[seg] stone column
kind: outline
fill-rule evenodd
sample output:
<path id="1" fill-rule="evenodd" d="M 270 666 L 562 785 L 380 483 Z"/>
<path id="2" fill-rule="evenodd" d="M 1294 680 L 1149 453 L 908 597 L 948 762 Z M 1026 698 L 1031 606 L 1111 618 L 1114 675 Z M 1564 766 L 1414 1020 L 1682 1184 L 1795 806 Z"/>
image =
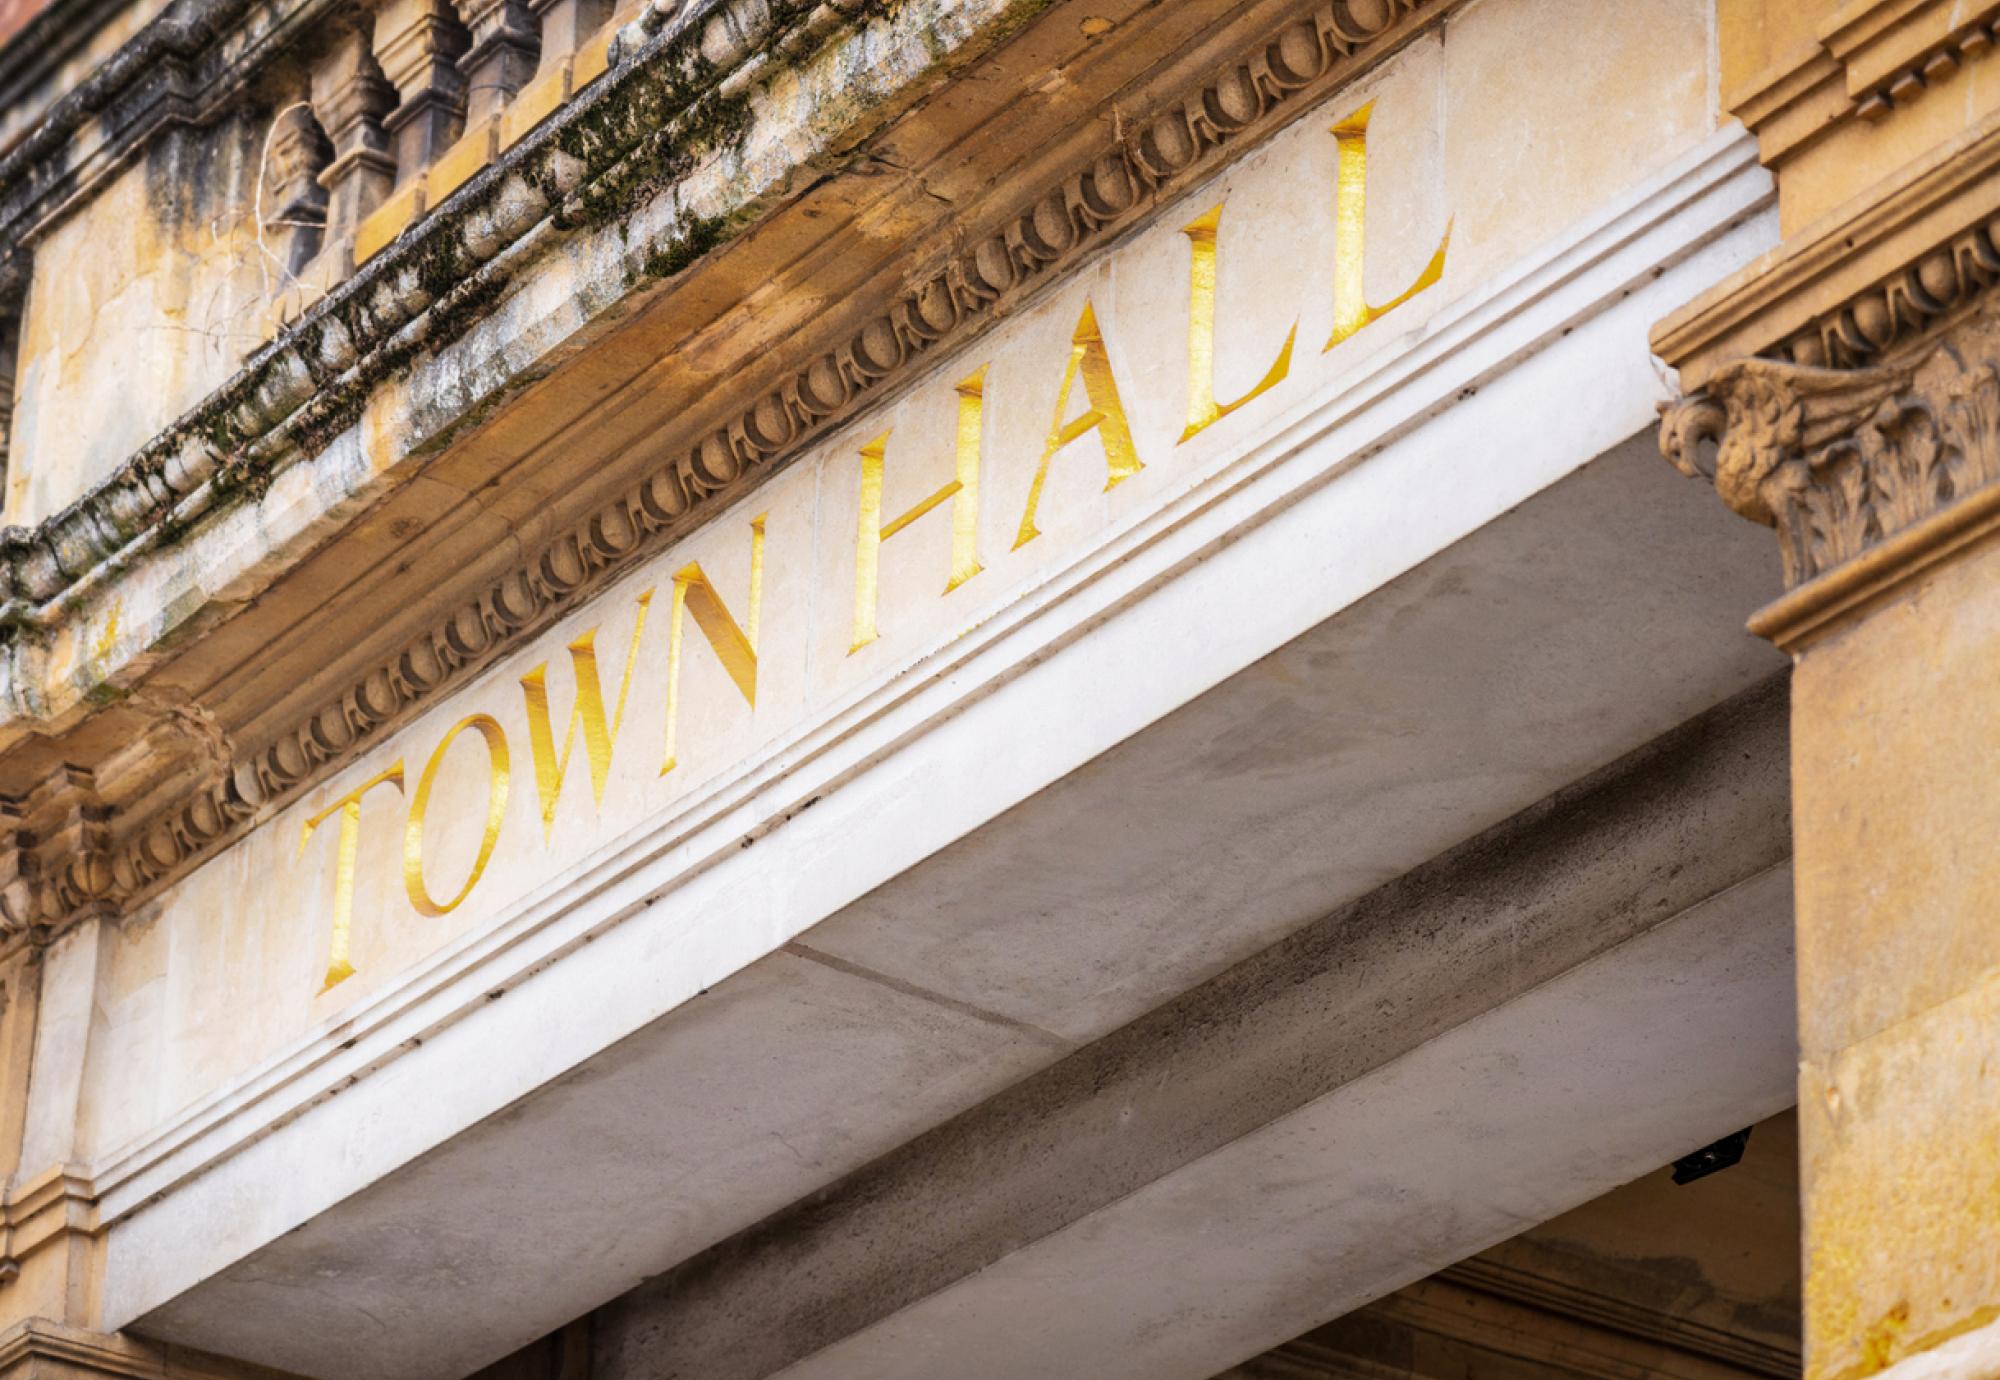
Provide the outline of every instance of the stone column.
<path id="1" fill-rule="evenodd" d="M 1781 244 L 1654 329 L 1653 344 L 1690 396 L 1667 415 L 1664 449 L 1685 472 L 1708 476 L 1736 512 L 1776 529 L 1788 593 L 1753 617 L 1751 627 L 1793 654 L 1792 725 L 1806 1366 L 1807 1380 L 1992 1380 L 2000 1375 L 2000 777 L 2000 319 L 2000 0 L 1717 0 L 1724 89 L 1774 177 Z"/>
<path id="2" fill-rule="evenodd" d="M 0 1204 L 0 1270 L 8 1279 L 0 1294 L 0 1323 L 31 1317 L 77 1326 L 89 1322 L 95 1254 L 95 1191 L 88 1178 L 79 1143 L 79 1121 L 103 961 L 113 940 L 106 933 L 108 922 L 94 917 L 74 926 L 40 950 L 31 988 L 25 972 L 17 985 L 29 1005 L 33 1031 L 19 1116 L 18 1152 Z"/>
<path id="3" fill-rule="evenodd" d="M 1794 657 L 1792 722 L 1807 1380 L 1883 1375 L 1910 1380 L 1988 1380 L 2000 1374 L 2000 898 L 2000 219 L 1982 219 L 1856 293 L 1828 296 L 1823 282 L 1774 318 L 1813 317 L 1758 356 L 1688 364 L 1702 388 L 1667 415 L 1663 449 L 1684 471 L 1709 477 L 1736 512 L 1776 529 L 1789 591 L 1750 622 Z M 1790 253 L 1722 289 L 1655 334 L 1671 363 L 1689 339 L 1743 332 L 1741 310 L 1787 280 Z M 1802 264 L 1861 233 L 1836 227 L 1795 250 Z"/>

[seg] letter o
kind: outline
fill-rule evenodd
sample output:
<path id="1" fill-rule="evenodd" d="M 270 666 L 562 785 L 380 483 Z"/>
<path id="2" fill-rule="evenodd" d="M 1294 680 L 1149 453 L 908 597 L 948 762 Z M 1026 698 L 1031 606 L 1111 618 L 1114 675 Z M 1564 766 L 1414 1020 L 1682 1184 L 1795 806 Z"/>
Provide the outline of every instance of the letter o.
<path id="1" fill-rule="evenodd" d="M 421 914 L 433 918 L 449 913 L 464 901 L 485 871 L 498 840 L 509 788 L 509 753 L 505 732 L 492 716 L 474 713 L 451 727 L 425 766 L 414 796 L 405 835 L 403 872 L 407 895 L 414 908 Z M 422 849 L 423 828 L 434 778 L 448 750 L 461 731 L 475 727 L 485 741 L 489 756 L 489 807 L 479 851 L 467 880 L 450 902 L 440 905 L 430 898 L 423 876 Z"/>

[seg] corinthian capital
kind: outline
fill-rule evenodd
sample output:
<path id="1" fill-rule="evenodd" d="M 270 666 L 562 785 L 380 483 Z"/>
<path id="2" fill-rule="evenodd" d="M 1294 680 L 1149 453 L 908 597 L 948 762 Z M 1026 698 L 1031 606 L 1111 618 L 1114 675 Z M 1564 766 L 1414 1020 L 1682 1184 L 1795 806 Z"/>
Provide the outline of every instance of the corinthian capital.
<path id="1" fill-rule="evenodd" d="M 1698 394 L 1663 407 L 1661 451 L 1684 475 L 1712 480 L 1719 494 L 1739 515 L 1777 529 L 1788 587 L 1799 584 L 1854 556 L 1884 536 L 1951 501 L 1969 476 L 1957 459 L 1966 436 L 1943 436 L 1931 401 L 1911 388 L 1918 375 L 1932 373 L 1931 362 L 1850 370 L 1817 368 L 1751 357 L 1725 365 Z"/>

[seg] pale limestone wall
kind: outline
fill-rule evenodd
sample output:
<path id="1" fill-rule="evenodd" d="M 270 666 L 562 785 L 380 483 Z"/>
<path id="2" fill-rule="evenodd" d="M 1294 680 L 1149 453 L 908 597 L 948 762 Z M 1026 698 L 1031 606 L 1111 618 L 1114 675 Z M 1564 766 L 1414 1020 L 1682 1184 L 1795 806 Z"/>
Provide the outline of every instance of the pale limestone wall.
<path id="1" fill-rule="evenodd" d="M 1289 413 L 1339 394 L 1362 369 L 1404 349 L 1445 304 L 1491 289 L 1510 265 L 1696 145 L 1714 129 L 1712 42 L 1704 0 L 1486 0 L 1355 88 L 1341 93 L 894 401 L 846 428 L 729 511 L 425 715 L 171 891 L 112 939 L 85 1097 L 82 1145 L 101 1156 L 232 1080 L 434 955 L 536 897 L 557 898 L 582 867 L 638 833 L 674 835 L 697 810 L 720 810 L 744 782 L 779 771 L 812 746 L 811 731 L 881 688 L 918 657 L 992 624 L 1054 573 L 1093 559 L 1116 560 L 1116 543 L 1169 505 L 1223 492 L 1246 439 Z M 489 865 L 462 905 L 439 917 L 413 910 L 403 880 L 405 823 L 426 764 L 455 723 L 489 714 L 509 745 L 508 794 Z M 880 639 L 851 653 L 860 448 L 887 432 L 882 518 L 892 519 L 951 478 L 959 383 L 985 365 L 978 575 L 944 595 L 952 523 L 947 502 L 881 548 Z M 592 629 L 607 709 L 613 710 L 642 592 L 653 591 L 601 806 L 593 806 L 583 742 L 577 742 L 548 837 L 543 835 L 521 678 L 545 662 L 558 746 L 575 690 L 565 646 Z M 1336 141 L 1330 127 L 1371 102 L 1366 272 L 1370 302 L 1387 302 L 1417 278 L 1450 222 L 1452 244 L 1441 282 L 1333 351 Z M 1015 546 L 1084 302 L 1093 306 L 1142 469 L 1108 490 L 1105 448 L 1093 430 L 1055 454 L 1039 503 L 1040 537 Z M 747 706 L 691 617 L 684 627 L 678 766 L 662 775 L 673 577 L 698 562 L 739 624 L 747 619 L 751 519 L 763 516 L 765 541 L 755 712 Z M 1298 343 L 1287 379 L 1187 443 L 1189 248 L 1180 228 L 1220 203 L 1216 396 L 1232 401 L 1258 382 L 1295 323 Z M 466 730 L 439 762 L 423 833 L 424 877 L 433 896 L 446 901 L 470 873 L 485 830 L 492 775 L 479 733 Z M 353 976 L 317 997 L 329 953 L 338 817 L 300 845 L 304 822 L 400 760 L 404 786 L 378 786 L 362 799 L 352 930 Z M 1115 689 L 1076 713 L 1118 717 Z M 786 877 L 766 877 L 771 913 L 783 912 Z M 1062 421 L 1086 409 L 1080 377 Z"/>
<path id="2" fill-rule="evenodd" d="M 278 283 L 277 263 L 257 247 L 254 178 L 262 151 L 260 122 L 244 116 L 203 132 L 170 132 L 37 244 L 24 319 L 4 513 L 5 523 L 31 524 L 63 508 L 226 379 L 268 335 L 268 304 Z"/>

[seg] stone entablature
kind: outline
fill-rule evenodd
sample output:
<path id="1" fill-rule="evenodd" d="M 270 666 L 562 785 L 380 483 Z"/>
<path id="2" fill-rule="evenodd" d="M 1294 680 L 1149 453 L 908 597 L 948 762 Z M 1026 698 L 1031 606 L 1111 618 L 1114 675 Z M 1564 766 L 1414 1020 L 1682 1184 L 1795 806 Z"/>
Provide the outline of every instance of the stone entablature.
<path id="1" fill-rule="evenodd" d="M 934 268 L 844 343 L 752 400 L 734 419 L 664 463 L 374 669 L 362 669 L 353 688 L 251 756 L 208 760 L 209 782 L 163 811 L 118 825 L 111 846 L 20 871 L 44 878 L 38 905 L 9 913 L 16 930 L 56 925 L 95 906 L 128 907 L 252 824 L 448 684 L 455 684 L 658 543 L 889 386 L 945 341 L 968 337 L 1134 219 L 1160 196 L 1207 174 L 1223 155 L 1277 127 L 1302 101 L 1344 79 L 1450 6 L 1396 3 L 1360 18 L 1342 2 L 1306 6 L 1148 118 L 1135 118 L 1070 173 L 969 244 L 916 256 Z M 740 27 L 726 6 L 688 9 L 640 52 L 407 238 L 379 254 L 219 396 L 213 426 L 177 428 L 161 451 L 21 545 L 48 600 L 16 599 L 15 619 L 58 635 L 130 586 L 125 571 L 156 557 L 161 534 L 198 526 L 207 507 L 255 495 L 353 415 L 380 379 L 401 368 L 416 348 L 439 349 L 566 227 L 591 227 L 620 197 L 644 190 L 646 170 L 683 165 L 689 123 L 702 124 L 702 100 L 724 101 L 788 52 L 775 34 Z M 707 247 L 742 208 L 677 214 L 648 259 L 664 274 Z M 66 703 L 61 687 L 24 681 L 38 660 L 17 630 L 9 683 L 18 715 Z M 111 680 L 126 637 L 112 625 L 102 658 L 74 669 Z M 838 38 L 819 6 L 790 38 L 824 44 Z M 684 97 L 695 105 L 652 125 Z"/>
<path id="2" fill-rule="evenodd" d="M 223 445 L 186 451 L 208 484 L 130 489 L 134 532 L 87 530 L 49 600 L 21 601 L 0 762 L 10 792 L 0 876 L 18 972 L 46 971 L 62 1011 L 33 1022 L 37 1126 L 0 1225 L 6 1307 L 102 1286 L 67 1316 L 128 1327 L 262 1253 L 304 1245 L 329 1215 L 564 1070 L 730 980 L 810 964 L 790 941 L 867 889 L 1116 743 L 1555 485 L 1570 513 L 1628 459 L 1591 463 L 1629 440 L 1661 390 L 1637 346 L 1644 318 L 1769 240 L 1769 188 L 1741 134 L 1715 135 L 1699 3 L 1651 0 L 1587 31 L 1597 57 L 1573 72 L 1546 5 L 1253 0 L 1197 22 L 1185 5 L 697 5 L 571 99 L 440 204 L 425 171 L 409 222 L 254 363 Z M 398 97 L 357 81 L 351 165 L 370 178 L 400 141 L 449 160 L 450 66 L 474 53 L 520 79 L 524 6 L 493 5 L 464 48 L 375 53 Z M 285 218 L 335 217 L 335 134 L 286 105 L 269 128 Z M 1625 721 L 1581 731 L 1493 793 L 1500 811 L 1616 750 Z M 1550 562 L 1495 562 L 1493 583 L 1577 636 Z M 1152 996 L 1133 986 L 1050 1024 L 1073 1040 L 1126 1021 Z M 1178 933 L 1131 966 L 1164 991 L 1214 938 Z M 1101 947 L 1071 974 L 1113 971 L 1125 930 L 1085 924 Z M 1573 527 L 1544 515 L 1519 542 L 1545 554 Z M 1610 100 L 1642 89 L 1644 117 L 1597 126 Z M 714 1157 L 739 1185 L 763 1149 Z M 1133 644 L 1160 649 L 1160 666 L 1105 661 Z M 425 105 L 395 81 L 431 62 Z"/>

